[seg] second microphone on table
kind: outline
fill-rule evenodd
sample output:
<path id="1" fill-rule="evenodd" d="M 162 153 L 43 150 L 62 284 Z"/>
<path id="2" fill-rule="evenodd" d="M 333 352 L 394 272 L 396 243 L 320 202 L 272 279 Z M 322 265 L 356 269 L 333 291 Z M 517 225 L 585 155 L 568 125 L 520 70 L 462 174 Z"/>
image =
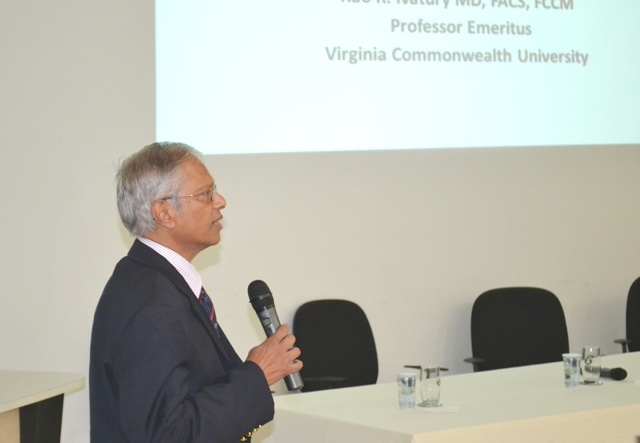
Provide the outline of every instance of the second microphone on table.
<path id="1" fill-rule="evenodd" d="M 622 368 L 618 367 L 619 368 L 601 368 L 600 375 L 602 377 L 610 378 L 611 379 L 621 381 L 619 380 L 624 380 L 627 376 L 627 371 Z"/>

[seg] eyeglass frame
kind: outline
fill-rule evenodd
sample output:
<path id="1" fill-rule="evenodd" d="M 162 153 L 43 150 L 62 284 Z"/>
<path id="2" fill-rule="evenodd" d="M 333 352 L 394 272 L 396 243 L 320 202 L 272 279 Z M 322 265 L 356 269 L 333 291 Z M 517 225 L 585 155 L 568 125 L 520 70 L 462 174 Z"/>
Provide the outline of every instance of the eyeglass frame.
<path id="1" fill-rule="evenodd" d="M 205 195 L 209 196 L 210 201 L 212 202 L 214 201 L 217 194 L 217 186 L 218 185 L 214 184 L 212 189 L 209 189 L 211 190 L 200 193 L 187 195 L 177 196 L 170 196 L 161 198 L 159 199 L 164 201 L 169 200 L 175 200 L 184 198 L 197 197 L 203 196 Z"/>

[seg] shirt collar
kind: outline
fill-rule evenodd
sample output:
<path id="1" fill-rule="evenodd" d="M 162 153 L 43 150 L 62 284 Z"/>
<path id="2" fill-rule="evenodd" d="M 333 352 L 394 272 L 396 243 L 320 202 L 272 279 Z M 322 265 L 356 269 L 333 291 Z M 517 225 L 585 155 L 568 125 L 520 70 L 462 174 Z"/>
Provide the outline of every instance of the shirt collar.
<path id="1" fill-rule="evenodd" d="M 202 286 L 202 277 L 193 265 L 178 253 L 169 248 L 142 236 L 137 239 L 155 251 L 163 257 L 181 274 L 196 297 L 199 297 Z"/>

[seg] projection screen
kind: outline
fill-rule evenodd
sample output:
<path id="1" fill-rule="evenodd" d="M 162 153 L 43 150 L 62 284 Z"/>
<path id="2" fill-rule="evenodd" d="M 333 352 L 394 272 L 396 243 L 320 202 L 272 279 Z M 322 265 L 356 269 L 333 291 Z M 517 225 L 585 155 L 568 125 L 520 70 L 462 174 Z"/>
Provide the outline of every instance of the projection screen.
<path id="1" fill-rule="evenodd" d="M 637 22 L 640 15 L 640 0 L 250 0 L 162 1 L 156 2 L 157 110 L 157 140 L 183 140 L 210 154 L 316 151 L 630 144 L 640 143 L 640 35 Z"/>

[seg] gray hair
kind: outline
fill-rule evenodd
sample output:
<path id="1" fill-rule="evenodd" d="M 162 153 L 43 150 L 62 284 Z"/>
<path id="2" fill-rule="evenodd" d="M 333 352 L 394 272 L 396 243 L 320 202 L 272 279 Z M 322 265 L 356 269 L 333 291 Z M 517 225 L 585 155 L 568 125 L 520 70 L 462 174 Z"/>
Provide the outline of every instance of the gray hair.
<path id="1" fill-rule="evenodd" d="M 195 160 L 202 163 L 202 154 L 190 146 L 182 143 L 161 142 L 148 145 L 124 160 L 121 164 L 116 175 L 117 185 L 117 203 L 119 214 L 124 225 L 133 236 L 143 236 L 155 229 L 156 223 L 152 216 L 151 209 L 154 202 L 160 199 L 176 195 L 184 183 L 184 179 L 181 175 L 179 167 L 182 163 L 188 160 Z M 180 200 L 168 200 L 176 209 L 180 209 Z"/>

